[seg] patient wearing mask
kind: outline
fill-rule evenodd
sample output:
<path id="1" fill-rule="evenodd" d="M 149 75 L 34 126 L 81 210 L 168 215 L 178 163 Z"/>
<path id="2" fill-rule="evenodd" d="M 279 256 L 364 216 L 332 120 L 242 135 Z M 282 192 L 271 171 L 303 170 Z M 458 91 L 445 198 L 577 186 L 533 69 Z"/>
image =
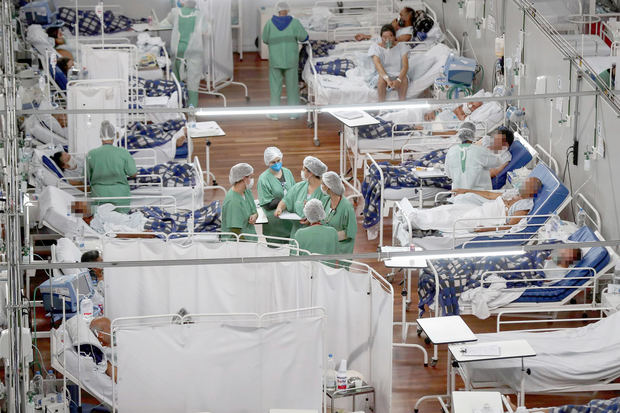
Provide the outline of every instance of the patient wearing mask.
<path id="1" fill-rule="evenodd" d="M 412 41 L 414 32 L 413 25 L 415 11 L 409 7 L 405 7 L 399 11 L 399 15 L 393 20 L 391 24 L 395 31 L 396 42 L 408 42 Z M 355 35 L 355 40 L 360 41 L 372 39 L 372 35 L 359 33 Z"/>
<path id="2" fill-rule="evenodd" d="M 392 26 L 388 24 L 381 28 L 380 38 L 378 42 L 373 42 L 369 49 L 368 54 L 372 59 L 378 75 L 377 83 L 378 101 L 382 102 L 386 100 L 387 91 L 394 90 L 398 91 L 399 100 L 405 100 L 409 82 L 407 74 L 409 68 L 408 55 L 410 48 L 405 44 L 396 42 L 396 32 Z"/>
<path id="3" fill-rule="evenodd" d="M 61 170 L 65 178 L 79 178 L 84 177 L 84 158 L 77 155 L 72 155 L 64 151 L 60 151 L 53 154 L 52 159 Z"/>

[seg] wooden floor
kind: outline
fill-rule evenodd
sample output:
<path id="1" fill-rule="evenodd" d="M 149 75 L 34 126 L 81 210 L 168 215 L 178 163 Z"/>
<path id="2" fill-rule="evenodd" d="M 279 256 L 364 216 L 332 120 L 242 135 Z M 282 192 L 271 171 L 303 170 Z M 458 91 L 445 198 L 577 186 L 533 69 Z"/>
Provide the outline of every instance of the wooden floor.
<path id="1" fill-rule="evenodd" d="M 266 146 L 278 146 L 284 154 L 283 163 L 299 178 L 302 160 L 307 155 L 317 156 L 327 164 L 330 170 L 338 171 L 339 161 L 339 124 L 328 115 L 321 115 L 319 125 L 320 147 L 315 147 L 312 142 L 313 130 L 307 128 L 305 119 L 272 121 L 264 117 L 246 118 L 235 118 L 223 117 L 216 120 L 226 132 L 226 136 L 212 139 L 210 149 L 210 167 L 220 185 L 228 188 L 228 172 L 231 166 L 239 162 L 247 162 L 254 166 L 257 177 L 266 167 L 263 160 L 263 152 Z M 393 353 L 393 390 L 392 413 L 412 412 L 416 400 L 424 395 L 441 393 L 445 390 L 446 370 L 445 361 L 446 349 L 442 347 L 439 354 L 441 362 L 435 367 L 424 367 L 421 351 L 413 349 L 395 349 Z M 246 53 L 242 63 L 235 54 L 235 79 L 244 82 L 248 87 L 251 99 L 248 105 L 259 106 L 267 105 L 269 100 L 268 63 L 258 59 L 257 53 Z M 528 397 L 526 401 L 528 407 L 550 406 L 573 403 L 581 403 L 594 398 L 592 394 Z M 377 240 L 369 241 L 358 217 L 359 230 L 356 240 L 355 252 L 375 252 L 378 244 Z M 223 90 L 228 99 L 228 106 L 247 106 L 241 87 L 231 86 Z M 470 317 L 465 317 L 472 330 L 477 333 L 494 331 L 496 319 L 480 320 Z M 399 283 L 403 274 L 398 274 L 394 283 L 395 294 L 394 319 L 401 320 L 401 287 Z M 211 96 L 201 96 L 200 107 L 216 107 L 222 105 L 222 100 Z M 205 168 L 205 141 L 196 141 L 194 153 Z M 408 314 L 410 321 L 416 318 L 417 295 L 415 291 L 416 278 L 412 282 L 414 289 L 412 309 Z M 420 412 L 439 412 L 439 405 L 434 402 L 427 402 L 421 406 Z M 425 345 L 412 328 L 408 342 Z M 206 199 L 222 199 L 221 192 L 207 190 Z M 381 263 L 369 262 L 383 276 L 389 272 Z M 48 356 L 45 340 L 39 340 L 44 357 Z M 389 245 L 391 229 L 389 223 L 386 227 L 385 240 Z M 613 393 L 598 393 L 596 397 L 614 397 Z M 400 336 L 400 330 L 395 327 L 394 334 L 395 342 Z M 432 354 L 432 346 L 427 346 L 428 352 Z"/>
<path id="2" fill-rule="evenodd" d="M 228 169 L 237 162 L 248 162 L 254 167 L 257 175 L 266 168 L 263 159 L 263 148 L 273 145 L 278 146 L 284 154 L 283 162 L 298 178 L 303 158 L 308 155 L 318 156 L 331 170 L 339 171 L 339 124 L 329 114 L 320 115 L 319 128 L 320 147 L 315 147 L 312 142 L 313 130 L 307 128 L 305 119 L 273 121 L 263 117 L 231 119 L 223 117 L 217 120 L 228 135 L 213 139 L 211 146 L 211 168 L 219 184 L 228 187 Z M 442 393 L 445 389 L 446 370 L 445 361 L 446 349 L 442 347 L 439 354 L 441 362 L 435 367 L 423 367 L 423 359 L 420 350 L 398 348 L 393 351 L 393 413 L 412 412 L 416 400 L 423 395 Z M 231 86 L 223 90 L 229 101 L 228 106 L 267 105 L 269 101 L 268 63 L 259 59 L 257 53 L 246 53 L 241 63 L 235 54 L 235 79 L 245 83 L 248 87 L 251 100 L 247 104 L 240 87 Z M 592 394 L 566 396 L 528 396 L 526 402 L 529 407 L 554 405 L 584 402 L 593 398 Z M 355 252 L 373 252 L 377 250 L 378 240 L 369 241 L 358 217 L 358 234 L 356 240 Z M 474 317 L 465 317 L 472 330 L 477 333 L 495 331 L 495 318 L 480 320 Z M 401 320 L 401 287 L 398 282 L 403 278 L 400 273 L 394 282 L 395 296 L 394 319 Z M 221 99 L 205 96 L 200 101 L 200 107 L 221 106 Z M 439 405 L 433 401 L 421 405 L 421 412 L 438 412 Z M 415 292 L 408 317 L 413 321 L 416 317 L 417 295 Z M 204 166 L 204 143 L 197 143 L 195 151 Z M 384 276 L 389 272 L 381 263 L 367 262 Z M 414 329 L 410 333 L 409 342 L 424 345 L 424 341 L 417 337 Z M 388 224 L 383 237 L 389 245 L 392 227 Z M 400 330 L 395 328 L 394 340 L 400 339 Z M 613 393 L 604 394 L 600 393 L 596 397 L 614 397 Z M 427 346 L 430 355 L 433 347 Z M 416 282 L 415 278 L 413 284 L 415 290 Z"/>

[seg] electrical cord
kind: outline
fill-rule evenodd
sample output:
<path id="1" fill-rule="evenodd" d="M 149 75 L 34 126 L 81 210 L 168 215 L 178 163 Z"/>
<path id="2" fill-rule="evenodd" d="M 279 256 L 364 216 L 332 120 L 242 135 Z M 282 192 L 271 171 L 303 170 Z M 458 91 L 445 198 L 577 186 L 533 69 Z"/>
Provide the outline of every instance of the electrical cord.
<path id="1" fill-rule="evenodd" d="M 562 181 L 566 182 L 565 181 L 565 179 L 568 172 L 568 174 L 570 191 L 571 196 L 573 194 L 572 177 L 570 171 L 569 163 L 570 161 L 570 155 L 574 153 L 574 148 L 575 147 L 571 146 L 566 150 L 566 157 L 565 164 L 562 177 Z M 573 201 L 571 199 L 571 206 L 570 210 L 572 215 L 573 220 L 575 220 L 575 216 L 574 207 Z"/>

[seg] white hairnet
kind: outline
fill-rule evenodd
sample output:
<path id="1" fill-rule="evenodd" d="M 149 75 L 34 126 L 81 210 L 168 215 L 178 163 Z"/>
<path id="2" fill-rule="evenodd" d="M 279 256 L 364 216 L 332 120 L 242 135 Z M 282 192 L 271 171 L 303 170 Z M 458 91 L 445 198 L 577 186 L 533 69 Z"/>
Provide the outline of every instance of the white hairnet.
<path id="1" fill-rule="evenodd" d="M 276 147 L 267 147 L 264 152 L 264 161 L 267 166 L 275 159 L 279 158 L 282 159 L 282 152 Z"/>
<path id="2" fill-rule="evenodd" d="M 100 139 L 103 140 L 112 140 L 115 138 L 116 134 L 116 128 L 112 125 L 110 121 L 106 120 L 105 120 L 101 123 L 100 130 Z"/>
<path id="3" fill-rule="evenodd" d="M 345 190 L 344 185 L 340 177 L 337 173 L 333 171 L 329 171 L 322 175 L 322 181 L 331 191 L 337 195 L 343 195 Z"/>
<path id="4" fill-rule="evenodd" d="M 231 185 L 236 183 L 240 181 L 245 177 L 251 175 L 254 171 L 252 166 L 246 163 L 238 163 L 231 168 L 229 174 L 229 181 Z"/>
<path id="5" fill-rule="evenodd" d="M 475 133 L 469 129 L 459 129 L 456 134 L 458 138 L 460 138 L 461 142 L 466 142 L 470 141 L 471 142 L 475 140 Z"/>
<path id="6" fill-rule="evenodd" d="M 315 223 L 325 219 L 326 215 L 322 202 L 318 199 L 315 198 L 310 200 L 306 203 L 304 207 L 303 212 L 305 216 L 310 223 Z"/>
<path id="7" fill-rule="evenodd" d="M 316 176 L 321 177 L 323 173 L 327 172 L 327 166 L 319 159 L 315 157 L 311 156 L 307 156 L 303 161 L 303 165 L 306 169 Z"/>
<path id="8" fill-rule="evenodd" d="M 291 9 L 286 1 L 279 1 L 278 3 L 277 1 L 275 8 L 276 12 L 285 11 L 285 10 L 287 11 Z"/>
<path id="9" fill-rule="evenodd" d="M 465 121 L 460 124 L 459 129 L 467 129 L 473 131 L 475 134 L 476 128 L 476 127 L 474 123 L 469 121 Z"/>

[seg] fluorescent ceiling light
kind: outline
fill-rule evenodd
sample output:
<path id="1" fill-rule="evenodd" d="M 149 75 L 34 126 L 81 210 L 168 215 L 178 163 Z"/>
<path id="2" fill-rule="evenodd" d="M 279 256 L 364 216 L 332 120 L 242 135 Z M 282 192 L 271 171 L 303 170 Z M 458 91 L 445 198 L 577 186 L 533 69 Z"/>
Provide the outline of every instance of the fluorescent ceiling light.
<path id="1" fill-rule="evenodd" d="M 249 108 L 234 108 L 212 109 L 203 109 L 196 111 L 196 116 L 229 116 L 252 115 L 279 114 L 298 114 L 305 113 L 310 109 L 306 107 L 274 107 L 272 108 L 267 107 Z"/>
<path id="2" fill-rule="evenodd" d="M 320 109 L 320 112 L 335 113 L 339 112 L 352 111 L 369 111 L 386 110 L 405 109 L 428 108 L 431 106 L 427 103 L 409 103 L 401 101 L 387 104 L 383 103 L 353 105 L 330 107 L 325 107 Z"/>
<path id="3" fill-rule="evenodd" d="M 522 249 L 518 249 L 516 250 L 504 250 L 486 251 L 480 250 L 474 251 L 460 250 L 456 250 L 453 252 L 441 252 L 433 253 L 432 251 L 428 251 L 428 253 L 424 253 L 424 251 L 420 251 L 420 254 L 412 255 L 399 255 L 390 257 L 391 260 L 396 260 L 431 259 L 458 258 L 462 258 L 488 256 L 522 255 L 526 252 Z"/>

